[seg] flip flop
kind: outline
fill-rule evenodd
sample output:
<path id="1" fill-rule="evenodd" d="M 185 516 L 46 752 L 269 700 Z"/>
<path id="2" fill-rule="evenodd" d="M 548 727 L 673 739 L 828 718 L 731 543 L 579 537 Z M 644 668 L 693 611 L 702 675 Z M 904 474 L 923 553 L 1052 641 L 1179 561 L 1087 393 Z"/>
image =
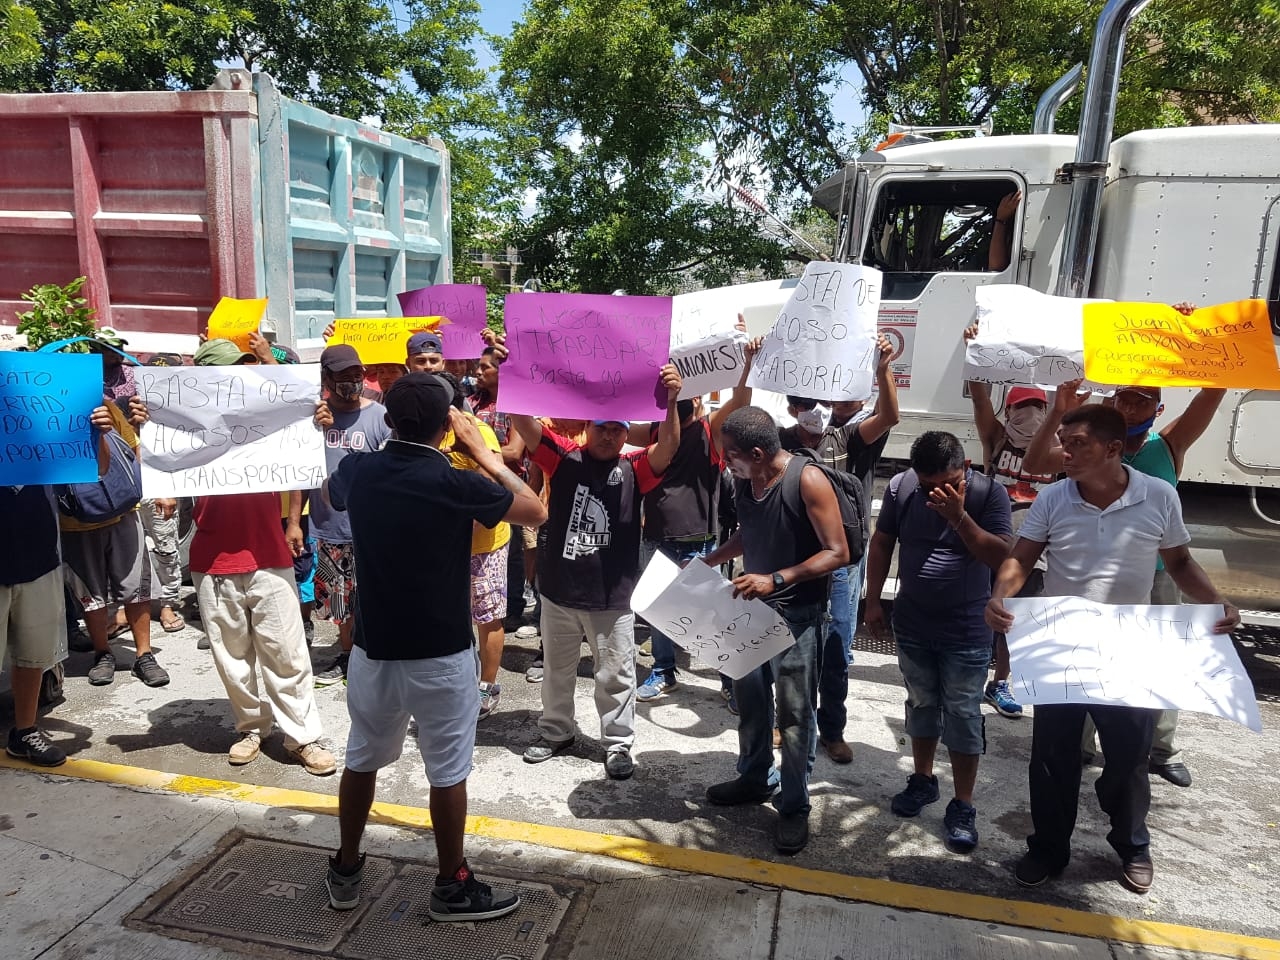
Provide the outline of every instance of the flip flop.
<path id="1" fill-rule="evenodd" d="M 170 619 L 166 621 L 162 615 L 161 620 L 161 625 L 164 632 L 169 633 L 174 633 L 182 631 L 186 626 L 186 620 L 179 614 L 172 611 Z"/>
<path id="2" fill-rule="evenodd" d="M 116 623 L 108 632 L 108 640 L 114 639 L 131 630 L 128 624 L 122 624 Z"/>

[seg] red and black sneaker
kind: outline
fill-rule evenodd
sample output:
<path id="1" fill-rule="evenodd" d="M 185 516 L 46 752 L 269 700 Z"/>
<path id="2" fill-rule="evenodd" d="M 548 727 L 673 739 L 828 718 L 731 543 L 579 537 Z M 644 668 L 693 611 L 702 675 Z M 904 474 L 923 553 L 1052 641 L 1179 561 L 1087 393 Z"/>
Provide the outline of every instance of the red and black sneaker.
<path id="1" fill-rule="evenodd" d="M 432 892 L 429 909 L 429 916 L 438 922 L 475 921 L 499 918 L 516 910 L 520 904 L 520 897 L 514 891 L 496 890 L 475 878 L 465 860 L 451 879 L 446 880 L 439 876 Z"/>

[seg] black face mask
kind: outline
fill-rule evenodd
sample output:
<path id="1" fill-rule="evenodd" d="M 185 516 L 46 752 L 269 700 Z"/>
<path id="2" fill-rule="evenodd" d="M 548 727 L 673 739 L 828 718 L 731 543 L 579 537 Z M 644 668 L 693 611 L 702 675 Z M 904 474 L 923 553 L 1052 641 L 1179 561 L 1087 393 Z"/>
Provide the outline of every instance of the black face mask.
<path id="1" fill-rule="evenodd" d="M 361 382 L 354 382 L 345 381 L 334 384 L 333 391 L 334 395 L 343 401 L 350 402 L 360 399 L 364 391 L 364 384 Z"/>

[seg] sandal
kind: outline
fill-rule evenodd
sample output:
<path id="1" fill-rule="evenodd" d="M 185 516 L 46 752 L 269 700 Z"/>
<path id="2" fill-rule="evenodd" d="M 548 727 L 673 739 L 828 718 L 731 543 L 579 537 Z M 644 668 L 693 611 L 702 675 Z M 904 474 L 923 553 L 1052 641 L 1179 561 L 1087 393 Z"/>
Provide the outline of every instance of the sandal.
<path id="1" fill-rule="evenodd" d="M 114 639 L 130 631 L 130 626 L 126 623 L 115 623 L 109 630 L 107 636 L 109 640 Z"/>
<path id="2" fill-rule="evenodd" d="M 171 609 L 167 620 L 162 610 L 160 620 L 163 631 L 167 633 L 174 633 L 182 631 L 186 626 L 186 621 L 181 615 Z"/>

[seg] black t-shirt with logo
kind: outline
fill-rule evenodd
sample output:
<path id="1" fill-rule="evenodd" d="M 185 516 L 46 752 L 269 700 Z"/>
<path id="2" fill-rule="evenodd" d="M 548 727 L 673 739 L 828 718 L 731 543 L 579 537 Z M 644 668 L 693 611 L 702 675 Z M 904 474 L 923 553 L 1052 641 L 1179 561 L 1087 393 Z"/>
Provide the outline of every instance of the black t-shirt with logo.
<path id="1" fill-rule="evenodd" d="M 382 451 L 345 455 L 327 483 L 333 509 L 349 514 L 359 593 L 356 606 L 354 640 L 373 660 L 411 660 L 441 657 L 467 650 L 472 644 L 470 564 L 473 520 L 491 529 L 507 515 L 515 495 L 478 472 L 454 469 L 447 457 L 435 448 L 391 439 Z"/>
<path id="2" fill-rule="evenodd" d="M 585 448 L 544 428 L 542 439 L 531 459 L 543 470 L 549 484 L 548 517 L 539 534 L 539 589 L 543 596 L 560 606 L 587 611 L 626 610 L 639 575 L 642 496 L 660 483 L 649 463 L 648 450 L 632 452 L 610 461 L 592 459 Z"/>

